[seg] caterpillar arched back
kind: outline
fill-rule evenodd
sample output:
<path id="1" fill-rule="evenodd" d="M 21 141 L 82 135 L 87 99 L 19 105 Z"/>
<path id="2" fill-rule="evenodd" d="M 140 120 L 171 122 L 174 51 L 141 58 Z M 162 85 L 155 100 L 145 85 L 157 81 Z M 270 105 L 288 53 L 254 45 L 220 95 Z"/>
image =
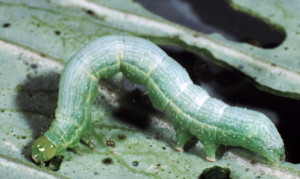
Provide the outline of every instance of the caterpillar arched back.
<path id="1" fill-rule="evenodd" d="M 283 142 L 274 124 L 263 114 L 255 111 L 229 106 L 221 101 L 210 97 L 205 90 L 198 86 L 193 84 L 187 73 L 180 65 L 154 44 L 149 41 L 137 37 L 117 36 L 106 36 L 98 39 L 90 43 L 71 58 L 63 71 L 60 81 L 59 88 L 59 93 L 58 106 L 56 110 L 55 119 L 52 123 L 50 129 L 42 136 L 35 141 L 32 150 L 32 157 L 35 162 L 39 163 L 43 163 L 58 155 L 62 155 L 68 147 L 74 147 L 82 136 L 88 135 L 91 127 L 91 108 L 98 92 L 98 82 L 100 78 L 108 78 L 113 76 L 120 71 L 132 82 L 145 85 L 147 89 L 149 97 L 154 106 L 164 111 L 170 116 L 176 131 L 177 139 L 177 146 L 174 148 L 182 152 L 183 147 L 192 137 L 196 136 L 203 145 L 207 155 L 207 160 L 211 161 L 215 161 L 215 153 L 220 145 L 240 146 L 255 152 L 266 158 L 273 163 L 278 163 L 280 159 L 284 158 L 284 147 Z"/>

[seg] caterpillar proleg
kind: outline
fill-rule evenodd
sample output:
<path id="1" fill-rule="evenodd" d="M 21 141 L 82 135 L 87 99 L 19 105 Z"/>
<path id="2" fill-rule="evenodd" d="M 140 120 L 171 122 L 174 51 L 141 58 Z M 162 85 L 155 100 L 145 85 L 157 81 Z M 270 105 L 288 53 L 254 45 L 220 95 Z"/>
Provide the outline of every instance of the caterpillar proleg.
<path id="1" fill-rule="evenodd" d="M 264 114 L 254 111 L 230 106 L 219 100 L 210 97 L 206 91 L 192 82 L 187 72 L 174 60 L 158 47 L 150 41 L 135 37 L 123 36 L 107 36 L 98 39 L 90 43 L 79 51 L 70 59 L 62 73 L 59 86 L 59 93 L 58 106 L 56 110 L 55 119 L 52 123 L 50 129 L 42 136 L 35 141 L 32 148 L 32 157 L 35 162 L 42 163 L 49 160 L 57 155 L 62 155 L 68 147 L 74 147 L 83 136 L 87 134 L 91 127 L 91 108 L 98 92 L 98 82 L 100 78 L 109 78 L 115 75 L 116 73 L 121 72 L 130 80 L 135 83 L 145 85 L 151 102 L 158 108 L 166 112 L 170 117 L 176 131 L 177 139 L 177 144 L 176 149 L 182 151 L 185 143 L 195 136 L 200 140 L 204 147 L 208 161 L 215 161 L 215 155 L 216 151 L 220 145 L 239 146 L 257 153 L 269 160 L 272 163 L 277 163 L 284 158 L 285 153 L 283 141 L 275 126 Z"/>

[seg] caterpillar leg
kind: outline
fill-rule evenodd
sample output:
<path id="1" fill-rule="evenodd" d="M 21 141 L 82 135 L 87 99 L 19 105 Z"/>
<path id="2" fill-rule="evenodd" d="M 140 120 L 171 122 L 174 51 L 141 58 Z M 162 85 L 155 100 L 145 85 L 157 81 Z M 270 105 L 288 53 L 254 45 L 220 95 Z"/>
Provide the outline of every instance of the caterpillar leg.
<path id="1" fill-rule="evenodd" d="M 189 133 L 191 132 L 187 131 L 184 131 L 176 130 L 177 142 L 176 146 L 174 147 L 176 151 L 183 152 L 184 150 L 183 148 L 186 143 L 194 137 L 195 136 Z"/>
<path id="2" fill-rule="evenodd" d="M 201 123 L 197 125 L 191 125 L 190 129 L 192 134 L 194 134 L 200 141 L 203 145 L 206 153 L 207 155 L 206 160 L 212 162 L 216 161 L 215 154 L 220 145 L 221 144 L 219 144 L 215 142 L 216 138 L 216 131 L 217 131 L 216 127 L 210 126 L 208 126 L 202 123 Z"/>
<path id="3" fill-rule="evenodd" d="M 85 131 L 84 135 L 82 135 L 81 139 L 80 139 L 83 144 L 90 148 L 94 151 L 95 151 L 96 147 L 94 143 L 94 138 L 93 140 L 92 134 L 91 121 L 90 124 L 88 124 L 86 128 L 86 133 Z"/>
<path id="4" fill-rule="evenodd" d="M 69 150 L 76 154 L 83 156 L 84 156 L 84 153 L 79 146 L 74 146 L 74 147 L 67 149 Z"/>
<path id="5" fill-rule="evenodd" d="M 88 121 L 87 119 L 86 128 L 85 126 L 85 131 L 82 136 L 80 140 L 83 144 L 90 148 L 94 151 L 95 151 L 96 147 L 94 143 L 94 140 L 92 136 L 92 125 L 90 117 Z"/>
<path id="6" fill-rule="evenodd" d="M 96 150 L 96 145 L 94 144 L 94 140 L 91 134 L 92 133 L 90 133 L 85 135 L 80 139 L 83 144 L 90 148 L 94 151 Z"/>
<path id="7" fill-rule="evenodd" d="M 208 143 L 210 144 L 203 144 L 205 151 L 207 155 L 206 160 L 210 162 L 214 162 L 216 161 L 215 154 L 220 145 L 218 144 L 212 143 Z"/>

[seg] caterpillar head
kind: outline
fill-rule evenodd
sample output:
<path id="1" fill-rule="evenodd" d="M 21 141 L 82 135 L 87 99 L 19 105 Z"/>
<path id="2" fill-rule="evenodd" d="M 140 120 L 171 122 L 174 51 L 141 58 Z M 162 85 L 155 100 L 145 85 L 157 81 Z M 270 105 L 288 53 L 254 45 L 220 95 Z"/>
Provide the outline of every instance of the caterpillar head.
<path id="1" fill-rule="evenodd" d="M 55 145 L 44 136 L 41 136 L 35 141 L 32 147 L 32 156 L 31 156 L 33 160 L 37 163 L 42 164 L 46 161 L 47 161 L 53 158 L 56 154 L 57 150 Z"/>

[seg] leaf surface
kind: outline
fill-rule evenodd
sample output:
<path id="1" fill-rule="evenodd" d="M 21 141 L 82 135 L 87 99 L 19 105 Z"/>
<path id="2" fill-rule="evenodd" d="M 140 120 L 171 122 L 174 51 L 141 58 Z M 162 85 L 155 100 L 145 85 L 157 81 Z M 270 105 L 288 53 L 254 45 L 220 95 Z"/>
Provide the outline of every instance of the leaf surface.
<path id="1" fill-rule="evenodd" d="M 203 148 L 199 142 L 193 147 L 183 153 L 179 153 L 174 150 L 175 142 L 175 132 L 167 117 L 146 104 L 139 93 L 128 92 L 120 87 L 121 77 L 108 81 L 101 81 L 99 85 L 99 95 L 93 107 L 93 136 L 95 140 L 96 152 L 81 144 L 77 150 L 67 151 L 58 171 L 54 172 L 35 166 L 30 158 L 32 141 L 47 130 L 54 116 L 57 101 L 58 85 L 60 74 L 66 62 L 77 50 L 90 41 L 101 36 L 112 34 L 135 35 L 149 38 L 159 43 L 179 45 L 201 54 L 208 51 L 217 59 L 227 63 L 224 59 L 228 59 L 228 64 L 235 64 L 238 57 L 242 54 L 250 58 L 249 53 L 268 54 L 262 50 L 248 45 L 231 42 L 217 35 L 207 36 L 169 22 L 145 10 L 138 4 L 131 1 L 60 1 L 9 1 L 1 0 L 0 5 L 0 77 L 0 163 L 1 177 L 52 178 L 77 177 L 104 178 L 196 178 L 200 176 L 203 170 L 215 166 L 230 169 L 230 176 L 234 178 L 259 176 L 263 178 L 286 177 L 296 177 L 300 175 L 299 166 L 284 162 L 277 166 L 270 166 L 263 163 L 264 160 L 246 150 L 238 148 L 220 150 L 219 159 L 216 163 L 206 162 Z M 271 63 L 254 61 L 253 65 Z M 239 63 L 252 64 L 241 59 Z M 294 73 L 296 68 L 290 68 L 289 72 Z"/>

